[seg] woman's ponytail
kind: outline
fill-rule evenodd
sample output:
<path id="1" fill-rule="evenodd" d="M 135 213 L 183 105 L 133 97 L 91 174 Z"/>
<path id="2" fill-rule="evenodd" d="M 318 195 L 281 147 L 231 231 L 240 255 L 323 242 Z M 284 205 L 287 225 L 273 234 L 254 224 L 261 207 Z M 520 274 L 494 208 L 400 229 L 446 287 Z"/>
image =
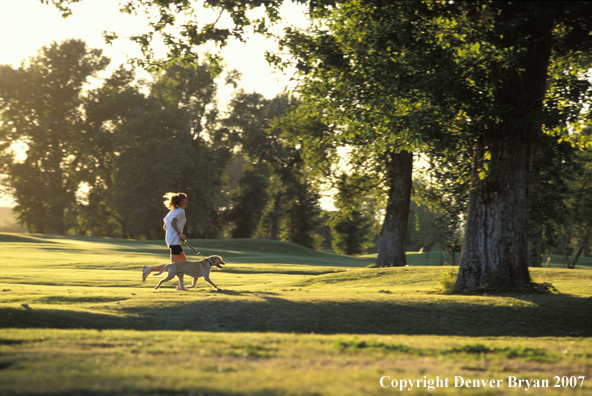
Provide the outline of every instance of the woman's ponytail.
<path id="1" fill-rule="evenodd" d="M 168 192 L 163 196 L 164 202 L 163 202 L 166 207 L 171 210 L 177 208 L 175 207 L 179 207 L 182 199 L 187 199 L 187 195 L 184 193 L 180 193 Z"/>

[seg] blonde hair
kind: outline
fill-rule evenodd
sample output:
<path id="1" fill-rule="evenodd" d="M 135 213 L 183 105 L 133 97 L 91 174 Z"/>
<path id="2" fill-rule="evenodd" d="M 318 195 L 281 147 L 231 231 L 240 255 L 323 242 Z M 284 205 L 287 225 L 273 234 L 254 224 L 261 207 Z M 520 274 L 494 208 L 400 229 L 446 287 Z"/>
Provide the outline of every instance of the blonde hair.
<path id="1" fill-rule="evenodd" d="M 163 197 L 164 201 L 164 205 L 169 209 L 171 210 L 177 208 L 175 207 L 179 207 L 182 199 L 187 199 L 187 195 L 184 193 L 180 193 L 168 192 L 170 193 L 166 193 Z"/>

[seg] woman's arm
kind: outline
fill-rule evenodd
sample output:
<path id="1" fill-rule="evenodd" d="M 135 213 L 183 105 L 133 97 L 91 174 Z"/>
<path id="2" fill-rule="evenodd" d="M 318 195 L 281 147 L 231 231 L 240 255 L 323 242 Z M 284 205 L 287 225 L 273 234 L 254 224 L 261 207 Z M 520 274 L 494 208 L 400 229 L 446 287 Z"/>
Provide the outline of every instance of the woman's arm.
<path id="1" fill-rule="evenodd" d="M 181 239 L 185 239 L 185 236 L 181 234 L 177 226 L 178 219 L 177 218 L 173 218 L 171 222 L 171 225 L 174 230 L 181 238 Z"/>

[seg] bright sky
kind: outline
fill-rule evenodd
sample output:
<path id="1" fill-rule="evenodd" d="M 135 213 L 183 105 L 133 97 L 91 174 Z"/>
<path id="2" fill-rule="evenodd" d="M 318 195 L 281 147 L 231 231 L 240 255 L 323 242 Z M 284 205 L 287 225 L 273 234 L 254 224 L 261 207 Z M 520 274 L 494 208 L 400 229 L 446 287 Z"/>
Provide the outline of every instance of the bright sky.
<path id="1" fill-rule="evenodd" d="M 136 45 L 122 38 L 111 45 L 106 45 L 102 37 L 103 31 L 113 31 L 122 36 L 128 36 L 136 33 L 148 31 L 146 19 L 142 16 L 132 16 L 118 12 L 120 0 L 83 0 L 79 3 L 72 5 L 73 15 L 64 20 L 54 5 L 44 5 L 38 0 L 0 0 L 0 64 L 11 64 L 17 67 L 20 62 L 37 53 L 40 48 L 54 41 L 59 42 L 69 38 L 79 38 L 84 40 L 90 48 L 103 48 L 105 55 L 111 58 L 113 67 L 126 62 L 129 57 L 137 57 L 141 54 Z M 274 49 L 274 42 L 259 36 L 252 36 L 245 45 L 237 41 L 230 44 L 224 49 L 223 54 L 230 67 L 239 69 L 243 72 L 242 86 L 247 92 L 256 91 L 268 97 L 272 97 L 283 90 L 289 81 L 289 77 L 273 70 L 262 57 L 266 49 Z M 289 16 L 288 21 L 299 26 L 305 26 L 304 7 L 287 2 L 283 14 Z"/>
<path id="2" fill-rule="evenodd" d="M 60 42 L 70 38 L 83 39 L 90 48 L 102 48 L 105 55 L 111 58 L 111 68 L 126 62 L 129 57 L 140 57 L 140 52 L 136 45 L 122 38 L 111 45 L 105 44 L 102 35 L 103 31 L 113 31 L 122 36 L 128 36 L 136 33 L 148 31 L 146 19 L 142 16 L 135 17 L 118 12 L 120 0 L 85 0 L 72 6 L 73 15 L 64 20 L 54 5 L 44 5 L 38 0 L 0 0 L 0 64 L 10 64 L 16 67 L 30 56 L 34 56 L 38 50 L 54 41 Z M 268 65 L 263 56 L 265 49 L 274 49 L 274 43 L 259 36 L 254 36 L 245 44 L 238 42 L 230 43 L 222 53 L 230 68 L 239 69 L 243 74 L 240 86 L 248 92 L 256 91 L 269 98 L 284 90 L 289 81 L 290 76 L 276 72 Z M 287 2 L 281 14 L 288 16 L 289 23 L 305 27 L 306 21 L 303 8 Z M 10 206 L 10 201 L 0 195 L 0 206 Z M 225 100 L 225 92 L 221 91 L 221 100 Z M 142 72 L 137 73 L 142 78 Z"/>

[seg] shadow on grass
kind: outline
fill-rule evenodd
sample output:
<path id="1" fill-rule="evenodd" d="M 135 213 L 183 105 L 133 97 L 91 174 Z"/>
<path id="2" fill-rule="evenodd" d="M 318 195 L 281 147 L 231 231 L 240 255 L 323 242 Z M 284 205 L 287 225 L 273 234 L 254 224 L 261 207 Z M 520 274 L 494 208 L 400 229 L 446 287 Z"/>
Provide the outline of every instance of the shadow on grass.
<path id="1" fill-rule="evenodd" d="M 224 272 L 234 274 L 270 274 L 275 275 L 279 274 L 284 275 L 301 275 L 312 276 L 316 275 L 333 274 L 337 272 L 332 269 L 319 269 L 315 267 L 311 266 L 310 269 L 294 270 L 285 269 L 281 268 L 273 268 L 268 270 L 264 270 L 254 268 L 242 269 L 237 269 L 237 267 L 231 268 L 224 268 Z"/>
<path id="2" fill-rule="evenodd" d="M 226 298 L 219 300 L 215 294 L 206 294 L 198 301 L 179 303 L 163 308 L 142 307 L 129 308 L 122 306 L 113 314 L 55 309 L 15 308 L 0 308 L 0 328 L 124 329 L 145 330 L 181 330 L 223 332 L 265 332 L 333 334 L 390 334 L 431 335 L 555 337 L 592 337 L 591 299 L 568 296 L 540 296 L 533 305 L 516 307 L 486 305 L 463 302 L 434 303 L 400 300 L 393 296 L 385 302 L 324 300 L 296 301 L 278 297 L 273 293 L 240 291 L 224 291 L 225 297 L 237 297 L 236 301 Z M 248 295 L 250 300 L 239 300 Z"/>

